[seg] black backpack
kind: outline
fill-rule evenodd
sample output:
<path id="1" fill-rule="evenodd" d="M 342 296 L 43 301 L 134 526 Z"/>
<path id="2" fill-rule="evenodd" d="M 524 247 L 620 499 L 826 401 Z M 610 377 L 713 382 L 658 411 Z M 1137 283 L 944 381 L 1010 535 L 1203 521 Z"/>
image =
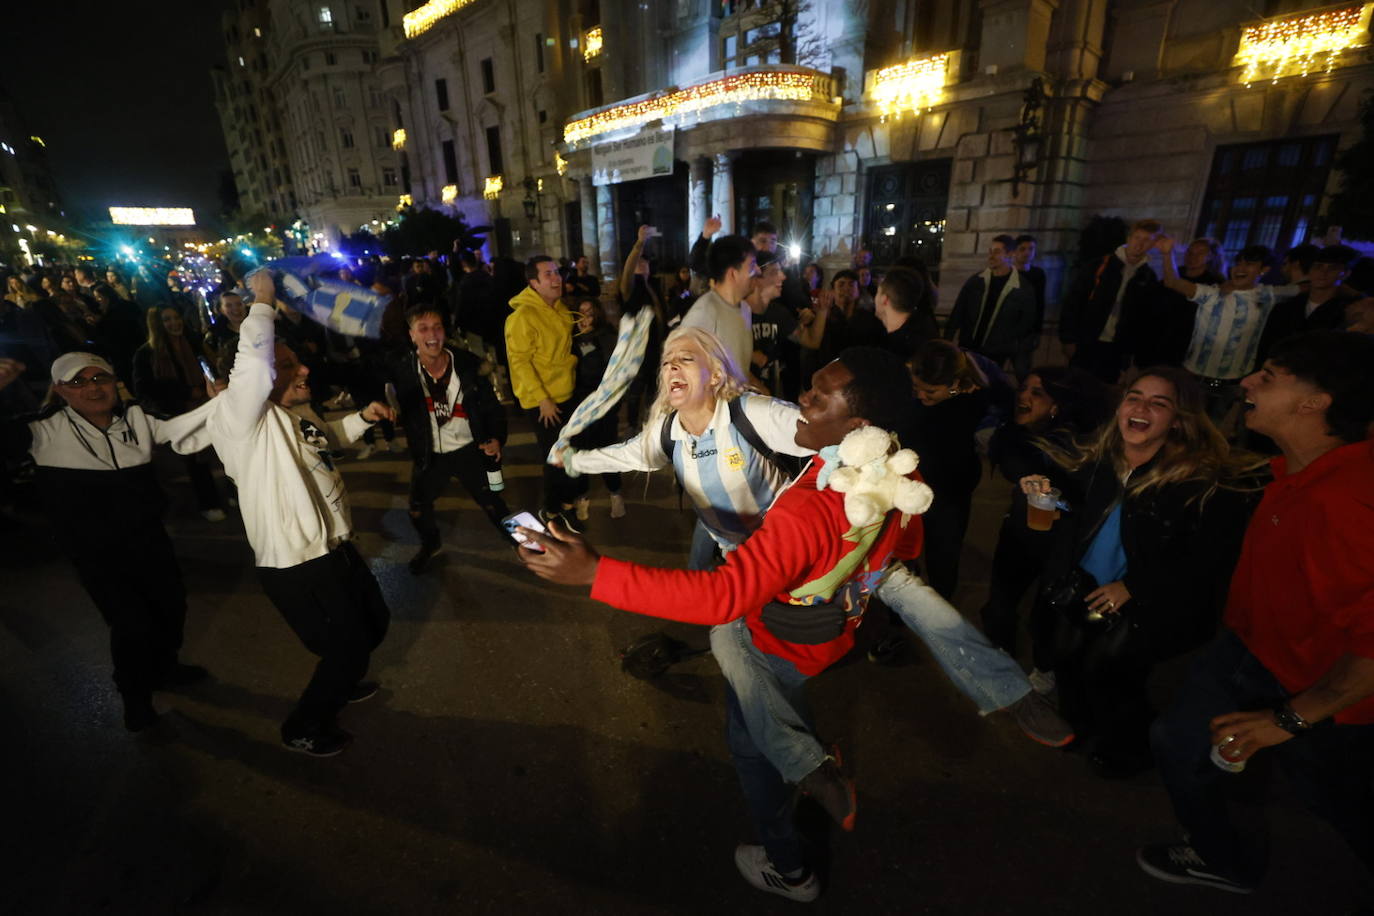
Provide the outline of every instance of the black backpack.
<path id="1" fill-rule="evenodd" d="M 789 480 L 798 475 L 808 459 L 796 456 L 784 455 L 776 452 L 765 443 L 748 417 L 743 404 L 744 397 L 740 396 L 732 399 L 728 402 L 731 425 L 736 429 L 756 452 L 784 473 Z M 673 443 L 671 437 L 671 424 L 677 411 L 670 411 L 665 417 L 660 430 L 660 444 L 662 452 L 671 459 L 673 452 Z"/>

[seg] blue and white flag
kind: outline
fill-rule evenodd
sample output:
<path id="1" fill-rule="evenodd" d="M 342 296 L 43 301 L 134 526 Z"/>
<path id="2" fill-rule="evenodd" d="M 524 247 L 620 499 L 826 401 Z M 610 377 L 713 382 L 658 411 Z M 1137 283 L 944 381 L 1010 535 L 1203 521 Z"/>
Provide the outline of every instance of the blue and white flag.
<path id="1" fill-rule="evenodd" d="M 341 266 L 338 260 L 328 255 L 318 255 L 311 257 L 291 257 L 271 261 L 263 266 L 279 272 L 285 300 L 295 309 L 328 329 L 341 334 L 380 339 L 382 318 L 392 299 L 390 295 L 377 293 L 370 289 L 319 275 L 323 272 L 337 269 Z"/>

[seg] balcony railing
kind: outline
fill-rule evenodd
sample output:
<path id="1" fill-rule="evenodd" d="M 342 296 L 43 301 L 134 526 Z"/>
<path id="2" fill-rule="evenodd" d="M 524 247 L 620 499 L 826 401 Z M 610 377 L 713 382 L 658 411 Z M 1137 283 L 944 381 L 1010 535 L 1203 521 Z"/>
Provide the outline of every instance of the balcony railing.
<path id="1" fill-rule="evenodd" d="M 823 103 L 839 110 L 834 98 L 834 81 L 829 75 L 803 67 L 775 65 L 738 69 L 725 74 L 715 73 L 695 83 L 643 95 L 577 114 L 564 127 L 564 140 L 570 148 L 657 121 L 681 127 L 740 114 L 745 104 L 759 102 Z"/>

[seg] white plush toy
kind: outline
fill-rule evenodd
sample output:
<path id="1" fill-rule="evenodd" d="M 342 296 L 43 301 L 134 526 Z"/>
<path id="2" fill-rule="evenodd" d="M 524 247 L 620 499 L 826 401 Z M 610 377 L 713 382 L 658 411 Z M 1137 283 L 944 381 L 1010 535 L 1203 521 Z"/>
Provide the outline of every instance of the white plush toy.
<path id="1" fill-rule="evenodd" d="M 918 456 L 911 449 L 901 449 L 889 455 L 894 436 L 886 431 L 872 426 L 865 426 L 848 433 L 838 447 L 838 467 L 828 476 L 827 487 L 845 495 L 844 503 L 847 520 L 856 527 L 864 527 L 875 523 L 894 507 L 905 516 L 924 513 L 932 503 L 934 494 L 926 484 L 913 480 L 906 476 L 918 466 Z"/>

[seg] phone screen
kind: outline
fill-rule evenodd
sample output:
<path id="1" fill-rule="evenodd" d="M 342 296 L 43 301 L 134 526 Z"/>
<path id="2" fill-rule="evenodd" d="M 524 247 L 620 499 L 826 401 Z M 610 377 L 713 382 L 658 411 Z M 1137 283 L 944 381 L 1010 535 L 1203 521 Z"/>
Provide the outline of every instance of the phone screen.
<path id="1" fill-rule="evenodd" d="M 200 367 L 208 385 L 213 386 L 216 384 L 217 380 L 215 375 L 208 362 L 205 358 L 201 357 L 198 360 Z"/>
<path id="2" fill-rule="evenodd" d="M 537 543 L 532 541 L 516 530 L 519 527 L 535 530 L 543 533 L 547 533 L 547 528 L 535 515 L 528 511 L 521 511 L 508 516 L 502 520 L 503 526 L 519 544 L 537 552 L 543 552 L 543 548 Z"/>

